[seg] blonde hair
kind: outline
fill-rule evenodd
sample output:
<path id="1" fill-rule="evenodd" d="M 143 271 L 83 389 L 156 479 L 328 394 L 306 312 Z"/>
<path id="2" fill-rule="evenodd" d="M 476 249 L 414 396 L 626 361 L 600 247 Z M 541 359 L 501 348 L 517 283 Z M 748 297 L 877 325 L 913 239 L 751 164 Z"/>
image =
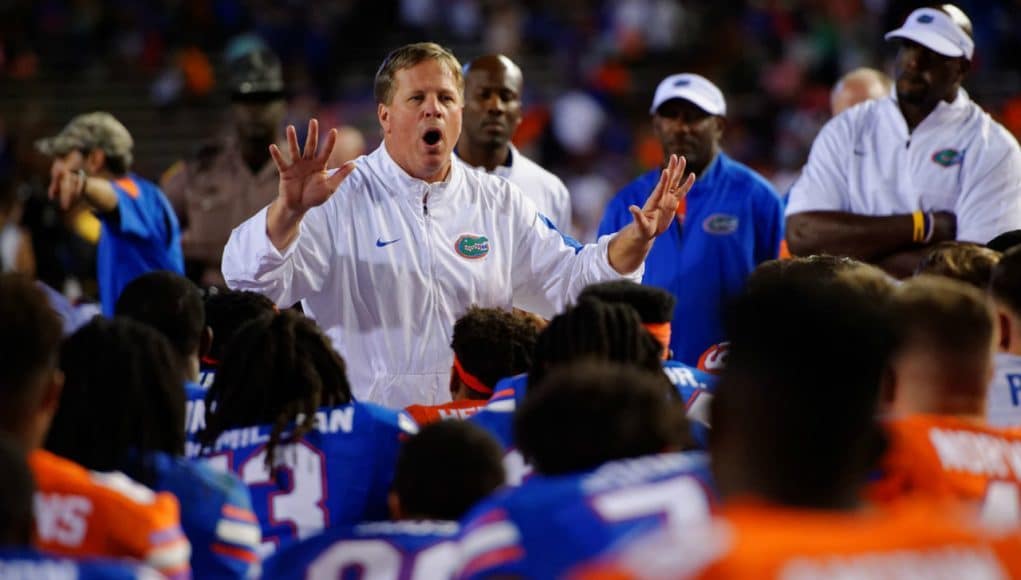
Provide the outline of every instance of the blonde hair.
<path id="1" fill-rule="evenodd" d="M 430 42 L 425 42 L 405 45 L 394 50 L 387 55 L 376 74 L 374 82 L 374 96 L 377 103 L 387 105 L 391 103 L 396 87 L 395 75 L 397 71 L 413 67 L 426 60 L 435 60 L 447 67 L 456 82 L 459 94 L 463 95 L 464 83 L 461 64 L 451 52 L 438 44 Z"/>

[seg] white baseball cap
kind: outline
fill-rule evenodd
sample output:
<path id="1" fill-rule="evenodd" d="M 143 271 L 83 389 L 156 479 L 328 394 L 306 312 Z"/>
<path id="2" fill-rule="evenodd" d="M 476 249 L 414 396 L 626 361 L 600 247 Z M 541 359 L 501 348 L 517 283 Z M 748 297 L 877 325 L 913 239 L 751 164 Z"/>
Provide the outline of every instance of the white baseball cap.
<path id="1" fill-rule="evenodd" d="M 650 113 L 655 114 L 658 108 L 667 101 L 677 98 L 686 100 L 694 104 L 709 114 L 722 116 L 726 115 L 726 105 L 724 97 L 719 88 L 706 78 L 696 74 L 688 73 L 670 75 L 661 82 L 656 89 Z"/>
<path id="2" fill-rule="evenodd" d="M 940 10 L 932 8 L 922 8 L 912 11 L 901 27 L 886 34 L 885 40 L 897 38 L 912 40 L 939 54 L 949 57 L 964 57 L 970 61 L 974 51 L 974 42 L 962 28 L 946 13 Z"/>

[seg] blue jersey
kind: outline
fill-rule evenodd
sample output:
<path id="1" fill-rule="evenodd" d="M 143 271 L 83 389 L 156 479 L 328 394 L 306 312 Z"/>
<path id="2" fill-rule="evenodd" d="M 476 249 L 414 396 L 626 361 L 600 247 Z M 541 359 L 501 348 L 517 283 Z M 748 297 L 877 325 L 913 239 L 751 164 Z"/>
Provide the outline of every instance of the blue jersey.
<path id="1" fill-rule="evenodd" d="M 693 440 L 700 449 L 707 450 L 709 437 L 710 423 L 709 411 L 710 403 L 719 377 L 677 361 L 669 360 L 664 362 L 664 371 L 676 389 L 685 406 Z"/>
<path id="2" fill-rule="evenodd" d="M 501 575 L 530 578 L 559 578 L 575 564 L 589 560 L 621 542 L 652 531 L 681 529 L 707 520 L 715 500 L 709 473 L 708 456 L 702 453 L 674 453 L 609 462 L 592 471 L 581 474 L 554 476 L 534 475 L 519 487 L 506 489 L 479 504 L 465 517 L 459 578 L 484 578 Z"/>
<path id="3" fill-rule="evenodd" d="M 185 384 L 186 404 L 185 423 L 185 433 L 188 446 L 197 446 L 197 435 L 205 426 L 205 397 L 208 390 L 197 383 L 187 381 Z M 197 449 L 187 454 L 190 456 L 197 455 L 198 451 Z"/>
<path id="4" fill-rule="evenodd" d="M 174 494 L 180 502 L 181 526 L 191 545 L 191 569 L 195 578 L 247 578 L 251 567 L 258 561 L 256 551 L 260 543 L 260 527 L 253 512 L 247 487 L 234 475 L 216 471 L 208 466 L 161 453 L 150 453 L 143 459 L 130 460 L 123 468 L 124 473 L 156 491 L 165 491 Z"/>
<path id="5" fill-rule="evenodd" d="M 214 466 L 237 474 L 248 486 L 255 512 L 261 525 L 263 541 L 260 556 L 266 556 L 277 547 L 296 538 L 304 538 L 327 528 L 389 518 L 387 496 L 391 486 L 401 438 L 417 431 L 417 427 L 408 415 L 365 403 L 355 402 L 347 405 L 320 409 L 316 414 L 315 427 L 297 443 L 278 446 L 275 452 L 278 467 L 275 471 L 276 478 L 267 470 L 265 449 L 273 426 L 266 425 L 232 429 L 221 434 L 212 446 L 199 450 L 195 443 L 188 444 L 188 454 L 197 454 Z"/>
<path id="6" fill-rule="evenodd" d="M 521 405 L 528 388 L 527 373 L 499 380 L 494 388 L 494 393 L 485 407 L 467 420 L 488 431 L 501 445 L 505 451 L 504 464 L 509 484 L 517 485 L 531 471 L 517 451 L 513 428 L 514 410 Z M 692 434 L 700 448 L 707 449 L 708 433 L 708 408 L 718 377 L 676 361 L 664 361 L 664 372 L 686 405 L 687 413 L 692 425 Z"/>
<path id="7" fill-rule="evenodd" d="M 117 195 L 117 207 L 114 211 L 98 214 L 102 226 L 97 251 L 97 277 L 103 314 L 112 318 L 116 301 L 124 287 L 135 278 L 150 271 L 167 270 L 184 274 L 184 265 L 178 220 L 163 192 L 153 183 L 132 174 L 109 182 Z"/>
<path id="8" fill-rule="evenodd" d="M 771 185 L 751 169 L 731 159 L 721 152 L 703 174 L 699 176 L 686 197 L 686 211 L 682 227 L 676 219 L 657 239 L 646 259 L 643 283 L 670 291 L 677 299 L 673 320 L 671 339 L 672 358 L 694 366 L 707 347 L 724 340 L 721 314 L 728 301 L 739 293 L 749 273 L 760 263 L 778 256 L 784 226 L 782 202 Z M 657 169 L 645 174 L 622 189 L 608 204 L 598 231 L 599 235 L 614 233 L 633 221 L 628 208 L 632 204 L 642 207 L 658 182 L 661 171 Z"/>
<path id="9" fill-rule="evenodd" d="M 152 580 L 163 577 L 154 570 L 123 560 L 90 559 L 81 560 L 48 556 L 30 548 L 0 548 L 0 578 L 23 580 L 35 579 L 42 580 Z"/>
<path id="10" fill-rule="evenodd" d="M 303 580 L 307 578 L 328 578 L 335 579 L 353 577 L 381 580 L 448 580 L 452 577 L 459 560 L 457 544 L 459 526 L 456 522 L 436 521 L 400 521 L 396 522 L 375 522 L 333 529 L 283 548 L 263 564 L 263 577 L 278 580 Z"/>

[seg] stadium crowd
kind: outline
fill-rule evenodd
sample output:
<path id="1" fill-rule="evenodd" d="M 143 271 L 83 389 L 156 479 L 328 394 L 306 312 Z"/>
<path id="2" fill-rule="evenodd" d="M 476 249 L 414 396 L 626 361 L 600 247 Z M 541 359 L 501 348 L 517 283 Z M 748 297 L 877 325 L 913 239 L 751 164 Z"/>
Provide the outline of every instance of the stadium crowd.
<path id="1" fill-rule="evenodd" d="M 514 145 L 530 71 L 495 51 L 465 63 L 432 41 L 404 44 L 385 55 L 371 86 L 381 142 L 368 152 L 337 153 L 345 133 L 312 117 L 299 128 L 285 123 L 282 62 L 267 45 L 257 43 L 230 58 L 233 134 L 210 143 L 155 183 L 134 172 L 135 139 L 113 111 L 81 114 L 33 146 L 50 160 L 47 197 L 74 228 L 94 231 L 99 305 L 38 280 L 16 200 L 4 199 L 0 247 L 0 578 L 368 578 L 373 580 L 519 578 L 1021 578 L 1021 148 L 1011 132 L 982 109 L 961 85 L 980 72 L 981 29 L 959 7 L 947 4 L 907 10 L 884 36 L 897 50 L 894 76 L 857 68 L 835 84 L 833 118 L 819 131 L 787 199 L 749 164 L 726 133 L 742 129 L 732 100 L 706 75 L 674 70 L 647 92 L 657 164 L 605 201 L 597 237 L 583 244 L 569 234 L 572 186 Z M 429 30 L 431 2 L 401 2 L 401 18 L 412 30 Z M 633 24 L 641 13 L 681 19 L 664 4 L 635 2 L 614 21 Z M 638 52 L 670 49 L 652 27 L 637 41 L 622 27 L 620 42 Z M 471 2 L 462 2 L 454 36 L 478 34 Z"/>

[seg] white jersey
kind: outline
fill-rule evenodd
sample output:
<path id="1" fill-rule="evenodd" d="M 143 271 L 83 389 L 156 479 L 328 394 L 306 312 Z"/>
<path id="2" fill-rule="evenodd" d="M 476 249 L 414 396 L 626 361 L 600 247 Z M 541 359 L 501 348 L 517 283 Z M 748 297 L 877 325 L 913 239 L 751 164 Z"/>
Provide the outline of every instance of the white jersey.
<path id="1" fill-rule="evenodd" d="M 987 421 L 989 425 L 999 427 L 1021 427 L 1021 356 L 1008 353 L 996 353 L 995 358 L 995 371 L 989 386 L 987 404 Z"/>
<path id="2" fill-rule="evenodd" d="M 347 362 L 349 379 L 356 398 L 400 409 L 411 404 L 435 404 L 449 400 L 450 339 L 454 322 L 472 305 L 509 308 L 519 297 L 546 306 L 539 314 L 547 317 L 561 310 L 588 284 L 622 277 L 608 264 L 609 235 L 586 247 L 570 243 L 541 216 L 533 204 L 509 181 L 472 170 L 454 157 L 447 181 L 432 184 L 413 178 L 401 169 L 381 146 L 369 155 L 356 159 L 356 168 L 325 204 L 309 211 L 301 222 L 297 239 L 281 254 L 266 236 L 266 208 L 233 230 L 223 256 L 223 274 L 230 288 L 261 292 L 283 306 L 301 300 L 306 313 L 317 321 Z M 627 277 L 640 282 L 644 266 Z"/>
<path id="3" fill-rule="evenodd" d="M 799 179 L 791 188 L 786 215 L 812 211 L 841 211 L 874 216 L 910 213 L 916 211 L 950 211 L 957 216 L 957 240 L 985 243 L 1004 232 L 1021 228 L 1021 151 L 1016 140 L 968 97 L 963 88 L 953 103 L 942 102 L 910 133 L 894 95 L 862 103 L 833 118 L 822 130 L 813 144 L 809 159 Z"/>
<path id="4" fill-rule="evenodd" d="M 539 211 L 551 219 L 562 232 L 570 232 L 572 223 L 571 200 L 567 187 L 558 177 L 522 154 L 511 143 L 508 163 L 496 167 L 489 173 L 505 178 L 518 187 L 535 204 Z"/>

